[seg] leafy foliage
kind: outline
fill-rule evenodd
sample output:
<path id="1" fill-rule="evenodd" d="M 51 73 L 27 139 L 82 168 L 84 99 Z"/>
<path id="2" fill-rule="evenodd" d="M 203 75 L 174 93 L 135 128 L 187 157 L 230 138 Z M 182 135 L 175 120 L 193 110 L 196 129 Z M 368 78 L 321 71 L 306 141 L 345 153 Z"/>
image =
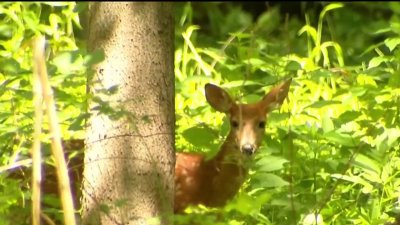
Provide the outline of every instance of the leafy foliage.
<path id="1" fill-rule="evenodd" d="M 38 34 L 46 35 L 46 61 L 51 84 L 53 88 L 55 100 L 57 104 L 58 115 L 64 139 L 77 138 L 83 138 L 84 132 L 83 126 L 86 115 L 86 75 L 91 65 L 99 60 L 99 53 L 87 54 L 84 48 L 79 48 L 74 33 L 74 29 L 82 29 L 79 20 L 79 14 L 84 7 L 84 3 L 78 5 L 73 2 L 45 2 L 41 3 L 25 2 L 2 2 L 0 6 L 0 15 L 2 22 L 0 26 L 0 93 L 1 97 L 0 104 L 0 144 L 1 154 L 0 187 L 1 193 L 0 224 L 30 224 L 30 198 L 31 192 L 29 174 L 17 173 L 12 172 L 31 168 L 31 164 L 29 151 L 32 141 L 33 126 L 32 77 L 32 39 Z M 51 218 L 61 218 L 59 199 L 51 196 L 44 196 L 44 212 Z M 44 155 L 46 163 L 53 165 L 50 155 L 48 145 L 44 145 Z M 12 178 L 15 174 L 21 174 L 19 182 Z M 43 137 L 43 142 L 49 143 L 51 137 Z M 47 121 L 45 121 L 44 133 L 48 133 Z M 47 175 L 53 171 L 46 171 Z"/>
<path id="2" fill-rule="evenodd" d="M 242 8 L 239 3 L 177 3 L 175 51 L 176 117 L 176 150 L 201 152 L 212 158 L 229 129 L 229 124 L 222 114 L 216 112 L 206 103 L 203 92 L 204 84 L 210 82 L 222 86 L 240 101 L 254 102 L 279 81 L 292 77 L 293 81 L 288 97 L 281 109 L 270 113 L 264 143 L 252 166 L 249 178 L 236 197 L 220 210 L 196 206 L 187 209 L 188 215 L 175 215 L 176 223 L 225 224 L 380 224 L 393 221 L 399 214 L 399 197 L 400 78 L 399 70 L 400 20 L 400 4 L 396 2 L 366 3 L 314 3 L 299 16 L 283 13 L 283 3 L 278 3 L 256 16 Z M 78 17 L 84 14 L 87 3 L 59 2 L 2 2 L 0 6 L 0 17 L 3 21 L 0 27 L 0 162 L 0 224 L 29 224 L 30 204 L 30 180 L 25 177 L 14 179 L 9 177 L 11 169 L 30 168 L 29 154 L 33 125 L 31 38 L 40 33 L 47 36 L 47 64 L 63 130 L 64 139 L 83 137 L 83 127 L 86 116 L 86 75 L 91 65 L 103 59 L 101 53 L 86 53 L 83 38 L 76 35 L 83 31 Z M 53 218 L 60 218 L 59 200 L 53 196 L 44 196 L 45 212 Z M 107 102 L 94 98 L 100 114 L 116 111 Z M 46 145 L 46 163 L 53 163 Z M 117 92 L 117 86 L 103 92 L 110 94 Z M 117 111 L 116 116 L 126 113 Z M 47 142 L 49 137 L 42 137 Z"/>
<path id="3" fill-rule="evenodd" d="M 237 197 L 222 209 L 207 209 L 203 207 L 193 207 L 187 210 L 189 217 L 204 224 L 381 224 L 392 221 L 398 214 L 398 204 L 399 174 L 398 170 L 400 129 L 399 124 L 399 90 L 400 85 L 398 49 L 398 13 L 399 3 L 382 3 L 380 10 L 391 13 L 390 20 L 376 12 L 371 16 L 356 10 L 365 8 L 371 11 L 376 7 L 366 3 L 335 3 L 324 5 L 318 14 L 306 11 L 304 24 L 295 17 L 283 20 L 278 7 L 270 8 L 253 21 L 248 13 L 236 5 L 212 4 L 209 14 L 200 14 L 209 4 L 187 3 L 182 6 L 177 27 L 177 37 L 183 41 L 178 43 L 175 54 L 177 134 L 177 148 L 183 151 L 200 151 L 212 156 L 228 130 L 228 125 L 222 114 L 214 111 L 208 106 L 203 96 L 204 83 L 211 82 L 223 86 L 241 101 L 254 102 L 275 83 L 288 77 L 294 77 L 288 100 L 279 111 L 270 114 L 263 147 L 256 158 L 248 180 Z M 209 24 L 220 29 L 210 29 L 206 23 L 204 30 L 196 21 L 194 6 L 201 16 L 208 15 Z M 237 21 L 231 19 L 230 13 L 235 14 Z"/>

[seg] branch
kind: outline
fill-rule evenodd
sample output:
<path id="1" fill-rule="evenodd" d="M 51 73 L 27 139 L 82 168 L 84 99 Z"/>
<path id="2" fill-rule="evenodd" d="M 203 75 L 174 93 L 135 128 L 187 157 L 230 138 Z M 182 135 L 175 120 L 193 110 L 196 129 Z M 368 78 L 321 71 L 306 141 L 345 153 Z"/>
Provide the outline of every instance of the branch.
<path id="1" fill-rule="evenodd" d="M 41 152 L 40 137 L 42 132 L 41 127 L 42 122 L 43 118 L 42 103 L 43 99 L 42 90 L 41 84 L 39 78 L 39 69 L 40 65 L 38 61 L 39 60 L 35 60 L 35 56 L 39 54 L 37 46 L 33 49 L 33 82 L 33 99 L 35 110 L 34 128 L 33 145 L 31 151 L 33 168 L 32 173 L 32 225 L 40 225 L 41 198 L 41 191 L 40 187 L 42 178 L 41 175 Z"/>
<path id="2" fill-rule="evenodd" d="M 44 101 L 46 105 L 46 113 L 48 117 L 50 133 L 52 138 L 51 141 L 52 152 L 54 156 L 57 175 L 59 182 L 59 191 L 61 195 L 62 206 L 64 213 L 64 220 L 65 224 L 72 225 L 76 224 L 74 213 L 73 199 L 72 197 L 68 172 L 64 156 L 61 141 L 61 134 L 57 116 L 53 94 L 48 78 L 47 69 L 45 63 L 44 49 L 45 39 L 43 36 L 40 36 L 35 39 L 34 46 L 34 56 L 35 64 L 38 65 L 38 72 L 41 84 L 43 95 Z"/>

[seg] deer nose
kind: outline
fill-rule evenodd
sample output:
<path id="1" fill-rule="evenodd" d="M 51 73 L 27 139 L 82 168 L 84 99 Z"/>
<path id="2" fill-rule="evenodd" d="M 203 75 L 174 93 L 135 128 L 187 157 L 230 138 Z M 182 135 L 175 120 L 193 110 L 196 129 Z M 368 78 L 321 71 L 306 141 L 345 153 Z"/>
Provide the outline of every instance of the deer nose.
<path id="1" fill-rule="evenodd" d="M 242 145 L 242 152 L 248 155 L 252 155 L 254 152 L 254 145 L 249 144 L 246 144 Z"/>

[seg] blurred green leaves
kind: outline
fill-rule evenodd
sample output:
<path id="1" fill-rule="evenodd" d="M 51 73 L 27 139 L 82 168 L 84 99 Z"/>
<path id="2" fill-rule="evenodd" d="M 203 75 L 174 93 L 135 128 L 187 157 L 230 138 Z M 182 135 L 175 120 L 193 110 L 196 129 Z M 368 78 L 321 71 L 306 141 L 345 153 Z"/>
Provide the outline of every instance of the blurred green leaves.
<path id="1" fill-rule="evenodd" d="M 1 20 L 0 31 L 0 132 L 1 165 L 10 166 L 19 161 L 30 157 L 29 149 L 31 145 L 34 114 L 32 98 L 32 53 L 31 42 L 33 37 L 38 34 L 46 35 L 46 63 L 57 106 L 58 115 L 64 140 L 72 138 L 83 138 L 84 130 L 84 123 L 87 117 L 86 108 L 86 75 L 92 65 L 103 58 L 101 53 L 87 54 L 84 48 L 80 48 L 76 42 L 74 31 L 81 29 L 76 2 L 1 2 L 0 7 L 0 16 Z M 14 179 L 3 178 L 2 174 L 0 185 L 2 192 L 2 203 L 9 202 L 1 205 L 0 220 L 17 224 L 26 224 L 30 217 L 30 204 L 27 202 L 30 198 L 29 180 L 19 179 L 19 190 L 14 190 L 11 183 Z M 44 196 L 45 208 L 46 213 L 52 218 L 58 218 L 59 199 Z M 43 138 L 44 142 L 50 142 L 49 138 Z M 48 152 L 44 151 L 44 157 L 48 157 Z M 45 121 L 43 129 L 48 129 Z M 18 211 L 19 215 L 14 214 Z"/>

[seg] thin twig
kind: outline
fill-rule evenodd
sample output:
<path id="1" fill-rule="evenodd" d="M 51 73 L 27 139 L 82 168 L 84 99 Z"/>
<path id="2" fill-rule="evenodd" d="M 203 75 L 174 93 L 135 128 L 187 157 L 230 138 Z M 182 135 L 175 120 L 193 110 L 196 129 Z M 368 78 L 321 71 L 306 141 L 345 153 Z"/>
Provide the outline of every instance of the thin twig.
<path id="1" fill-rule="evenodd" d="M 32 174 L 32 225 L 40 225 L 41 199 L 41 179 L 42 181 L 41 172 L 41 150 L 40 137 L 42 132 L 41 127 L 43 117 L 42 104 L 43 98 L 41 84 L 39 78 L 39 70 L 40 64 L 33 58 L 33 78 L 34 82 L 33 89 L 33 95 L 35 111 L 34 130 L 33 145 L 31 150 L 33 167 Z M 33 56 L 38 55 L 37 48 L 33 48 Z"/>
<path id="2" fill-rule="evenodd" d="M 64 213 L 64 223 L 70 225 L 75 225 L 76 223 L 74 212 L 74 208 L 73 201 L 67 167 L 63 152 L 61 140 L 61 134 L 57 116 L 53 94 L 48 78 L 47 69 L 45 64 L 44 51 L 45 38 L 42 36 L 40 36 L 35 39 L 34 45 L 35 53 L 34 58 L 35 62 L 38 66 L 38 72 L 40 79 L 43 95 L 44 101 L 46 105 L 46 113 L 48 117 L 50 134 L 51 134 L 51 146 L 52 152 L 54 156 L 59 187 L 59 191 L 61 195 L 61 200 Z"/>
<path id="3" fill-rule="evenodd" d="M 50 217 L 45 214 L 41 212 L 40 215 L 46 223 L 46 224 L 51 225 L 56 225 L 56 224 Z"/>
<path id="4" fill-rule="evenodd" d="M 26 159 L 18 161 L 8 164 L 9 165 L 0 166 L 0 173 L 2 173 L 8 170 L 9 170 L 20 167 L 24 166 L 28 166 L 32 164 L 32 159 Z"/>
<path id="5" fill-rule="evenodd" d="M 288 151 L 289 149 L 290 165 L 289 169 L 290 173 L 290 181 L 289 185 L 290 199 L 290 203 L 292 216 L 293 220 L 293 224 L 296 224 L 296 209 L 294 203 L 294 170 L 293 172 L 294 166 L 295 154 L 294 150 L 293 139 L 293 134 L 291 130 L 291 126 L 289 124 L 288 138 L 289 142 Z"/>

